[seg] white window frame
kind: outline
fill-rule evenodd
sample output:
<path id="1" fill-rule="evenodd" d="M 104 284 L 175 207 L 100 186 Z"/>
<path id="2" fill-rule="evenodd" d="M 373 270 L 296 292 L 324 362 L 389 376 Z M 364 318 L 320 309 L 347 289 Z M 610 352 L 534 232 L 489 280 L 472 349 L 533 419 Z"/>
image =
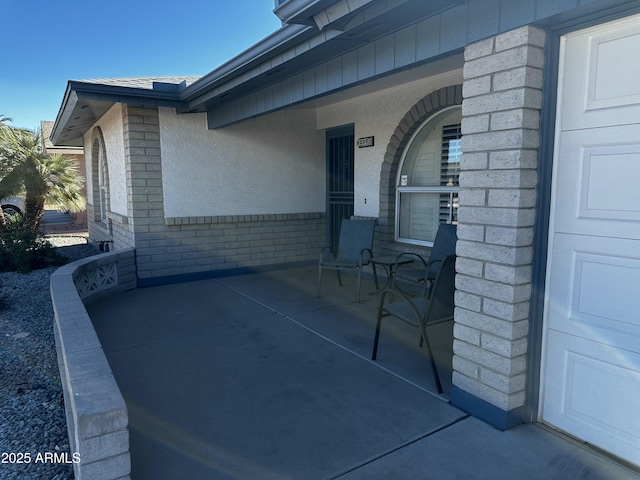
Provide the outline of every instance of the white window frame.
<path id="1" fill-rule="evenodd" d="M 104 151 L 104 145 L 98 142 L 99 147 L 98 156 L 98 178 L 99 200 L 100 221 L 106 225 L 108 224 L 108 207 L 107 203 L 108 191 L 108 165 L 107 167 Z"/>
<path id="2" fill-rule="evenodd" d="M 409 140 L 403 152 L 398 168 L 395 186 L 395 228 L 394 237 L 395 241 L 401 243 L 431 247 L 433 246 L 433 241 L 427 241 L 403 237 L 400 236 L 400 211 L 401 205 L 400 200 L 403 193 L 449 194 L 449 214 L 448 223 L 452 223 L 453 211 L 457 207 L 457 203 L 454 199 L 454 195 L 459 193 L 461 187 L 457 186 L 401 186 L 402 169 L 408 152 L 415 139 L 420 133 L 424 127 L 436 117 L 455 109 L 461 109 L 461 105 L 455 105 L 441 110 L 432 115 L 428 118 L 418 127 Z"/>

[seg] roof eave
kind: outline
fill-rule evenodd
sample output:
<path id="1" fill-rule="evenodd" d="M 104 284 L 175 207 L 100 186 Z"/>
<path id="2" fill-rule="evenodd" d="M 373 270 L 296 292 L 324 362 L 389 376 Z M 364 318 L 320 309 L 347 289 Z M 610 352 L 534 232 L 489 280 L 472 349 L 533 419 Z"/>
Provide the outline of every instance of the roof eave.
<path id="1" fill-rule="evenodd" d="M 236 77 L 265 59 L 270 54 L 288 47 L 293 44 L 298 43 L 318 32 L 316 28 L 305 25 L 286 25 L 280 29 L 220 66 L 185 88 L 182 93 L 180 98 L 191 101 L 211 89 L 226 82 L 230 79 Z"/>
<path id="2" fill-rule="evenodd" d="M 50 139 L 53 145 L 78 146 L 76 145 L 70 145 L 59 143 L 61 140 L 62 131 L 72 112 L 77 102 L 77 96 L 74 92 L 70 80 L 67 85 L 61 106 L 56 118 L 50 135 Z"/>
<path id="3" fill-rule="evenodd" d="M 311 25 L 316 24 L 313 20 L 313 15 L 333 4 L 336 3 L 336 0 L 289 0 L 276 7 L 273 11 L 276 16 L 283 22 L 289 24 L 295 23 Z"/>
<path id="4" fill-rule="evenodd" d="M 274 34 L 221 67 L 213 71 L 184 90 L 182 98 L 188 103 L 188 109 L 178 113 L 187 113 L 206 110 L 208 112 L 249 95 L 253 92 L 289 78 L 322 62 L 354 49 L 383 35 L 387 35 L 399 26 L 403 11 L 413 13 L 417 10 L 419 16 L 410 16 L 404 20 L 415 21 L 454 7 L 466 0 L 396 0 L 392 2 L 374 2 L 370 0 L 355 0 L 349 5 L 343 5 L 347 0 L 334 0 L 330 2 L 306 2 L 309 6 L 313 5 L 318 9 L 328 3 L 344 6 L 333 11 L 330 19 L 327 15 L 325 28 L 311 27 L 300 25 L 287 25 Z M 293 36 L 290 32 L 298 32 L 298 37 Z M 314 13 L 323 12 L 327 13 L 329 8 Z M 304 0 L 290 2 L 305 3 Z"/>
<path id="5" fill-rule="evenodd" d="M 177 92 L 162 91 L 76 81 L 69 81 L 65 93 L 62 104 L 52 130 L 50 138 L 53 144 L 57 146 L 83 146 L 82 137 L 102 116 L 108 110 L 117 103 L 125 103 L 132 106 L 147 107 L 153 107 L 166 106 L 180 109 L 184 108 L 184 103 Z"/>

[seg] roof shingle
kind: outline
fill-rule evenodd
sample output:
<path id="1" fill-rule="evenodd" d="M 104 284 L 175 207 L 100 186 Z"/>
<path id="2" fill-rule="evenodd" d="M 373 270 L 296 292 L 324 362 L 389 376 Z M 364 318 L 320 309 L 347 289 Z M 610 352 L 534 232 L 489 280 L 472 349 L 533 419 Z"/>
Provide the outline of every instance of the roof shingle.
<path id="1" fill-rule="evenodd" d="M 120 78 L 83 79 L 78 82 L 87 83 L 114 86 L 152 90 L 154 81 L 155 82 L 178 84 L 186 80 L 187 87 L 202 77 L 196 76 L 161 76 L 157 77 L 142 77 Z"/>

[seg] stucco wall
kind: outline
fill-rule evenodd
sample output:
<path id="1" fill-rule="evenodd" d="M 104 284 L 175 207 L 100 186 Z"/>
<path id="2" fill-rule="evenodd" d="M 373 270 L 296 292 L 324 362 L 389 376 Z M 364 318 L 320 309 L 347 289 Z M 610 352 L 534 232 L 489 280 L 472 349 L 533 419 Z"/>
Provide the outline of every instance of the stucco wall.
<path id="1" fill-rule="evenodd" d="M 126 217 L 127 212 L 126 172 L 125 170 L 123 125 L 121 104 L 116 104 L 84 135 L 84 142 L 86 155 L 86 173 L 87 199 L 93 198 L 92 164 L 94 160 L 91 156 L 92 148 L 91 142 L 94 127 L 100 127 L 103 133 L 109 174 L 110 211 Z"/>
<path id="2" fill-rule="evenodd" d="M 325 178 L 324 135 L 317 131 L 315 113 L 309 110 L 296 109 L 275 113 L 217 130 L 207 130 L 206 114 L 176 115 L 173 109 L 160 107 L 160 125 L 165 217 L 176 217 L 303 213 L 325 211 Z"/>
<path id="3" fill-rule="evenodd" d="M 326 129 L 351 123 L 355 124 L 355 139 L 363 137 L 374 136 L 375 146 L 364 148 L 355 148 L 354 161 L 355 198 L 354 212 L 355 216 L 378 217 L 379 209 L 380 170 L 389 141 L 396 128 L 408 111 L 417 101 L 437 89 L 462 82 L 462 70 L 454 71 L 364 95 L 317 109 L 318 129 Z"/>

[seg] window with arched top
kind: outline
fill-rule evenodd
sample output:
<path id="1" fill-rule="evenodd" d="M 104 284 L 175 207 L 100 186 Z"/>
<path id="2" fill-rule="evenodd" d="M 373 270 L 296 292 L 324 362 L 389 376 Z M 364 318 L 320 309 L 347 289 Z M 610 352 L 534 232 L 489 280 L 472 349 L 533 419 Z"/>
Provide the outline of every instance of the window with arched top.
<path id="1" fill-rule="evenodd" d="M 107 181 L 108 177 L 106 161 L 103 153 L 103 149 L 99 149 L 98 166 L 98 180 L 99 190 L 100 212 L 100 219 L 103 223 L 107 223 L 107 200 L 108 190 Z"/>
<path id="2" fill-rule="evenodd" d="M 103 138 L 101 131 L 97 128 L 94 133 L 94 139 L 92 145 L 92 160 L 93 182 L 94 216 L 94 221 L 108 224 L 109 200 L 109 181 L 108 166 Z"/>
<path id="3" fill-rule="evenodd" d="M 432 246 L 439 223 L 457 223 L 457 215 L 461 150 L 461 106 L 453 106 L 440 111 L 426 120 L 416 131 L 409 141 L 403 153 L 397 177 L 396 190 L 396 216 L 395 237 L 397 241 L 428 246 Z"/>

